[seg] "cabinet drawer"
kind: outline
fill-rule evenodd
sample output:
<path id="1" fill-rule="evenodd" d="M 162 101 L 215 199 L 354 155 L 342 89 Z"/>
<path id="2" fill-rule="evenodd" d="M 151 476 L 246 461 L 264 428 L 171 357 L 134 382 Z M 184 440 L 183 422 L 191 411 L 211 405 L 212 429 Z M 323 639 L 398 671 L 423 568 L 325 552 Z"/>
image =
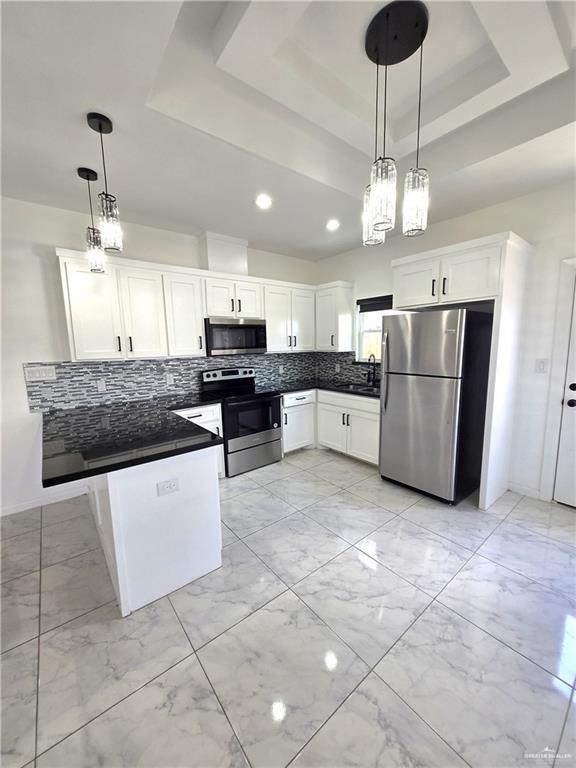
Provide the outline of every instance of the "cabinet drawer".
<path id="1" fill-rule="evenodd" d="M 220 404 L 215 405 L 201 406 L 193 408 L 182 409 L 174 411 L 174 413 L 190 421 L 200 424 L 211 421 L 221 421 Z"/>
<path id="2" fill-rule="evenodd" d="M 380 400 L 377 398 L 344 394 L 323 390 L 318 390 L 318 402 L 332 405 L 341 408 L 346 411 L 352 409 L 369 413 L 380 413 Z"/>
<path id="3" fill-rule="evenodd" d="M 316 390 L 307 390 L 307 391 L 285 394 L 283 396 L 283 404 L 285 408 L 316 402 Z"/>

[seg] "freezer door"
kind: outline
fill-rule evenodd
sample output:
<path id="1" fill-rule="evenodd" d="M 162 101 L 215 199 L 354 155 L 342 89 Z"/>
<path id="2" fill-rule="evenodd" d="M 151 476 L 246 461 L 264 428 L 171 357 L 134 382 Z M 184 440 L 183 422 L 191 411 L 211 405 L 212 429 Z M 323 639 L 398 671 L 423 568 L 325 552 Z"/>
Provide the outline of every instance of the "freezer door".
<path id="1" fill-rule="evenodd" d="M 380 474 L 385 477 L 448 500 L 453 500 L 455 496 L 455 477 L 458 425 L 458 411 L 461 383 L 460 379 L 440 378 L 394 374 L 388 374 L 383 382 L 381 407 Z"/>
<path id="2" fill-rule="evenodd" d="M 453 309 L 402 313 L 383 317 L 383 327 L 382 371 L 434 376 L 458 377 L 462 375 L 462 364 L 466 315 L 466 309 Z"/>

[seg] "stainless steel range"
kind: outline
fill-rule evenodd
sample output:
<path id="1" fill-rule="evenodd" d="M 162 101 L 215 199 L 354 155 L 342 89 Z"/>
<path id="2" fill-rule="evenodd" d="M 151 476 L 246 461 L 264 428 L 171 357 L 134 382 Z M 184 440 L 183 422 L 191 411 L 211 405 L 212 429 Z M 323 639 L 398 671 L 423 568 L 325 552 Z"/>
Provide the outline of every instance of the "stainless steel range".
<path id="1" fill-rule="evenodd" d="M 282 456 L 281 439 L 281 394 L 275 391 L 256 393 L 254 369 L 241 367 L 212 370 L 204 372 L 202 376 L 202 400 L 223 399 L 224 450 L 227 476 L 234 476 L 280 460 Z"/>

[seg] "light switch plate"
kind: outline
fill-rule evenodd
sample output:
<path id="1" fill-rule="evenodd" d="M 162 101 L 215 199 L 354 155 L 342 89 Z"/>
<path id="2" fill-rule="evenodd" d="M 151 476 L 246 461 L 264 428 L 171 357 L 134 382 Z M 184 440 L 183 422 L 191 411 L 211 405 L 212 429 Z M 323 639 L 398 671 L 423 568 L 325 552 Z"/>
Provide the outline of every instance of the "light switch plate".
<path id="1" fill-rule="evenodd" d="M 335 367 L 335 372 L 338 373 L 340 372 L 340 364 L 336 364 Z"/>
<path id="2" fill-rule="evenodd" d="M 174 374 L 170 373 L 166 373 L 166 382 L 167 386 L 173 386 L 174 384 Z"/>
<path id="3" fill-rule="evenodd" d="M 97 382 L 97 392 L 100 393 L 106 392 L 106 381 L 103 379 L 98 379 Z"/>
<path id="4" fill-rule="evenodd" d="M 55 366 L 47 365 L 40 365 L 36 366 L 27 366 L 25 369 L 25 377 L 26 381 L 51 381 L 56 380 L 56 370 Z"/>
<path id="5" fill-rule="evenodd" d="M 167 495 L 179 491 L 179 483 L 178 478 L 173 478 L 168 480 L 162 481 L 157 483 L 157 495 L 160 496 Z"/>
<path id="6" fill-rule="evenodd" d="M 547 374 L 549 369 L 549 359 L 535 359 L 535 373 L 542 374 Z"/>

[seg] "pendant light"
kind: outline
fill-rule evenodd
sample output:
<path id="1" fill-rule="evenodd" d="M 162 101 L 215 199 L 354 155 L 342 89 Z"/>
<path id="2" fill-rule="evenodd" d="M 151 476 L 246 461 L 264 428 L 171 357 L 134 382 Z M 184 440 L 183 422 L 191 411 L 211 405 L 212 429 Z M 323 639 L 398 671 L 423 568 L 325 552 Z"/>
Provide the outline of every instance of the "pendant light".
<path id="1" fill-rule="evenodd" d="M 99 113 L 92 112 L 87 114 L 87 121 L 90 128 L 99 133 L 105 190 L 99 194 L 100 206 L 100 227 L 102 246 L 106 251 L 121 252 L 123 247 L 123 237 L 119 219 L 119 214 L 116 197 L 108 192 L 106 167 L 103 143 L 103 134 L 111 134 L 113 129 L 111 119 Z"/>
<path id="2" fill-rule="evenodd" d="M 386 233 L 382 230 L 377 230 L 374 225 L 378 218 L 379 201 L 377 197 L 378 191 L 371 183 L 365 188 L 363 206 L 362 222 L 363 228 L 363 245 L 366 246 L 378 245 L 384 243 Z M 376 71 L 375 126 L 374 157 L 373 170 L 378 161 L 378 112 L 379 90 L 379 69 L 377 64 Z"/>
<path id="3" fill-rule="evenodd" d="M 403 208 L 403 234 L 408 237 L 419 236 L 427 229 L 429 201 L 429 175 L 427 170 L 419 166 L 420 131 L 421 119 L 422 68 L 423 54 L 423 42 L 420 48 L 419 87 L 417 128 L 416 166 L 408 171 L 405 178 Z"/>
<path id="4" fill-rule="evenodd" d="M 105 272 L 105 254 L 102 249 L 100 229 L 94 227 L 94 222 L 90 182 L 97 180 L 98 176 L 94 170 L 80 166 L 77 170 L 78 176 L 87 182 L 90 215 L 91 219 L 91 225 L 87 227 L 86 236 L 87 255 L 89 264 L 90 271 L 96 273 L 101 273 Z"/>
<path id="5" fill-rule="evenodd" d="M 370 245 L 384 242 L 385 232 L 394 229 L 396 221 L 397 173 L 395 159 L 386 156 L 388 67 L 406 60 L 421 47 L 428 30 L 428 11 L 422 0 L 394 0 L 379 11 L 371 21 L 366 32 L 365 49 L 367 56 L 376 66 L 376 83 L 375 154 L 370 176 L 370 183 L 364 194 L 363 225 L 363 245 Z M 409 181 L 407 175 L 406 183 L 411 193 L 404 197 L 405 213 L 410 213 L 413 220 L 417 215 L 417 203 L 425 198 L 415 196 L 412 191 L 420 188 L 417 184 L 423 184 L 423 174 L 425 174 L 427 187 L 427 172 L 417 167 Z M 378 71 L 380 66 L 384 66 L 384 118 L 382 155 L 378 155 L 377 147 L 378 133 Z M 408 221 L 405 214 L 404 221 Z"/>

